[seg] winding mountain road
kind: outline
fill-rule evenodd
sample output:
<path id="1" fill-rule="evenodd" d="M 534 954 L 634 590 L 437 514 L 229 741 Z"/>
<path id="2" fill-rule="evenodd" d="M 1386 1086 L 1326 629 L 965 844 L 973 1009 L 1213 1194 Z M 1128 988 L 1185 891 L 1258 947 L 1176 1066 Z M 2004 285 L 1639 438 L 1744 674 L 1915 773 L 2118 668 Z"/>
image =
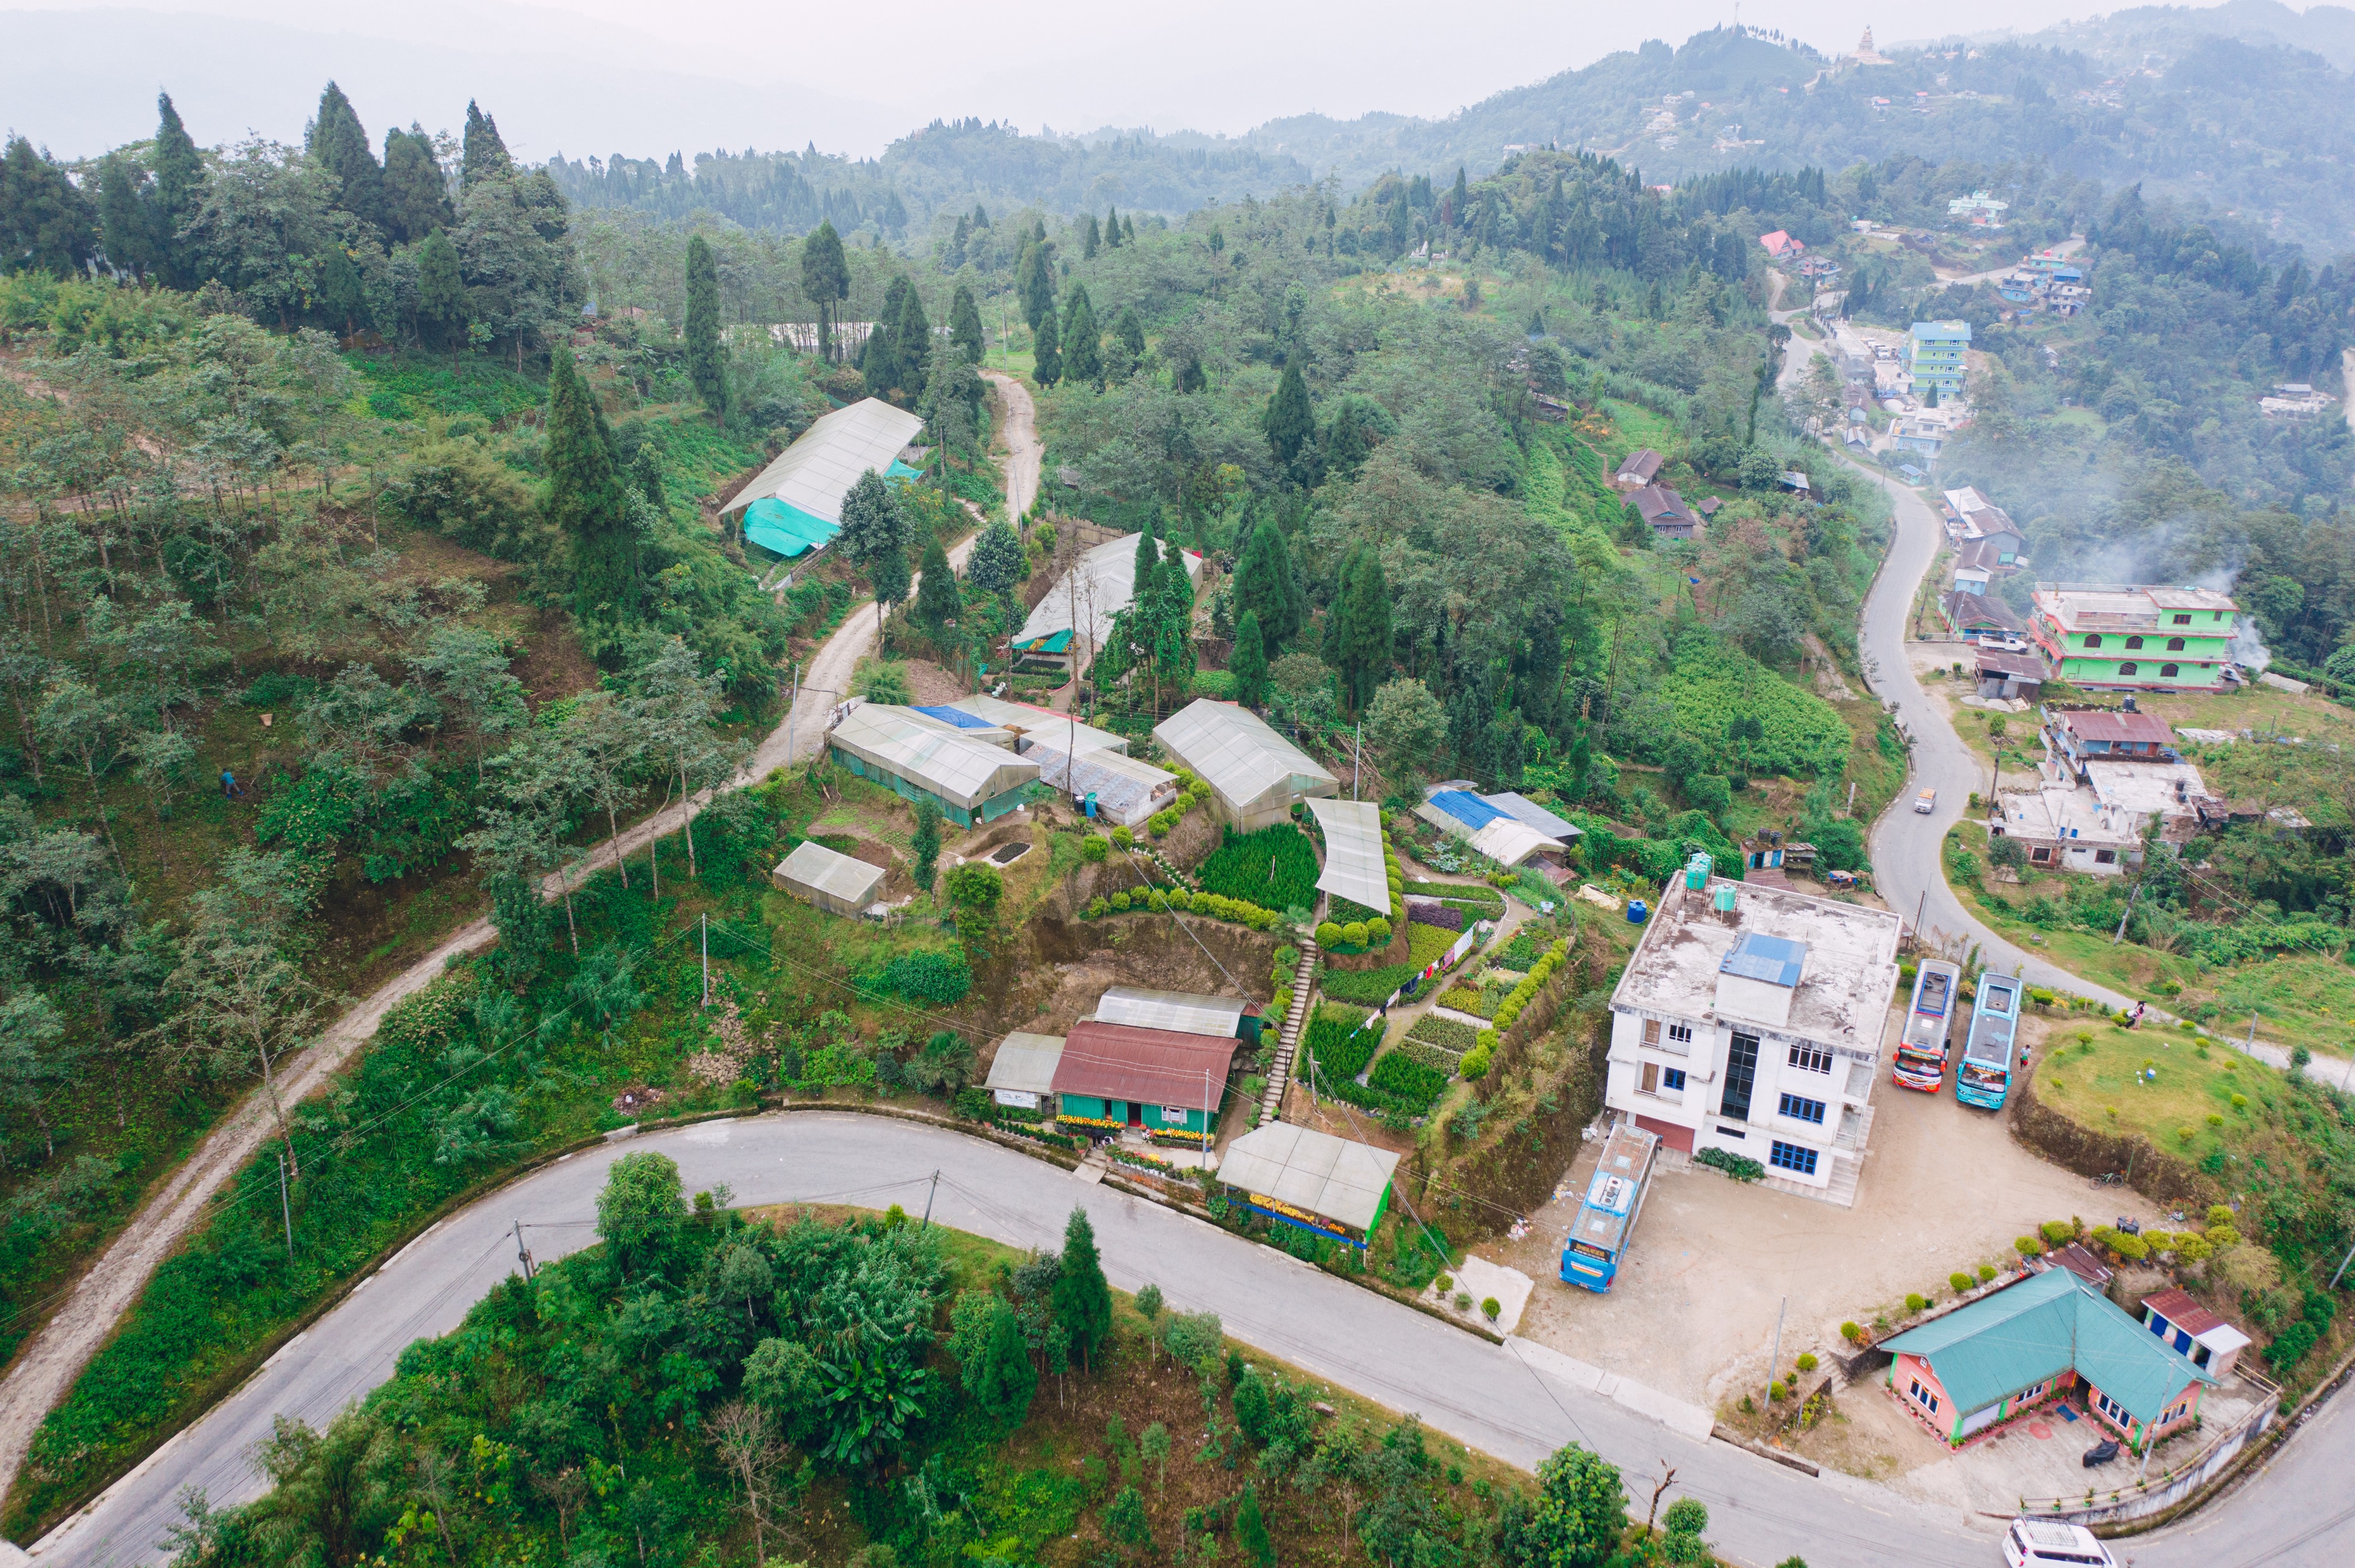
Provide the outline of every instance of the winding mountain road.
<path id="1" fill-rule="evenodd" d="M 0 1496 L 13 1485 L 41 1422 L 133 1305 L 155 1269 L 199 1224 L 213 1196 L 253 1157 L 271 1131 L 267 1101 L 259 1089 L 229 1112 L 186 1161 L 166 1177 L 19 1351 L 0 1388 Z M 488 918 L 475 918 L 336 1019 L 286 1072 L 281 1085 L 290 1107 L 318 1092 L 377 1029 L 389 1010 L 431 983 L 453 959 L 488 947 L 496 934 Z M 857 662 L 873 650 L 879 634 L 874 618 L 856 610 L 821 647 L 803 673 L 801 693 L 785 719 L 760 741 L 730 789 L 748 785 L 819 748 L 832 705 L 848 690 Z M 1032 401 L 1024 385 L 1009 376 L 987 373 L 1002 402 L 1007 514 L 1018 518 L 1038 494 L 1041 458 Z M 634 824 L 619 836 L 620 854 L 641 854 L 655 838 L 675 833 L 709 802 L 709 790 Z M 615 845 L 601 842 L 564 874 L 574 880 L 615 863 Z M 953 567 L 962 568 L 978 535 L 976 529 L 947 552 Z M 562 890 L 555 874 L 545 882 L 544 897 L 556 899 Z M 911 578 L 911 599 L 922 578 Z"/>

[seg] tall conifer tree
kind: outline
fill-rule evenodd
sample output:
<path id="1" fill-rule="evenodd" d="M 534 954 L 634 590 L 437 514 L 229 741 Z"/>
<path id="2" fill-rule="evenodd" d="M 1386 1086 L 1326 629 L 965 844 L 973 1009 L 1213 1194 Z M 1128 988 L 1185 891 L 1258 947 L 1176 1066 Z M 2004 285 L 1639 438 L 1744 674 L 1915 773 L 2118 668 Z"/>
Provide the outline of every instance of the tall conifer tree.
<path id="1" fill-rule="evenodd" d="M 1287 364 L 1275 392 L 1272 395 L 1265 417 L 1264 428 L 1272 450 L 1279 463 L 1290 467 L 1315 436 L 1314 417 L 1305 386 L 1295 361 Z"/>
<path id="2" fill-rule="evenodd" d="M 951 341 L 968 364 L 979 365 L 986 356 L 985 331 L 971 288 L 960 282 L 952 302 L 949 323 Z"/>
<path id="3" fill-rule="evenodd" d="M 818 349 L 821 358 L 830 362 L 836 358 L 832 329 L 834 306 L 847 295 L 849 283 L 847 261 L 840 238 L 829 218 L 823 218 L 817 228 L 804 241 L 800 262 L 803 291 L 818 311 Z"/>
<path id="4" fill-rule="evenodd" d="M 925 392 L 932 344 L 932 329 L 918 291 L 911 281 L 903 292 L 892 320 L 892 332 L 900 377 L 896 385 L 904 390 L 911 403 L 920 400 Z"/>
<path id="5" fill-rule="evenodd" d="M 725 351 L 719 340 L 719 296 L 715 258 L 706 240 L 699 233 L 690 238 L 686 255 L 684 334 L 688 375 L 700 398 L 714 417 L 724 418 L 726 411 Z"/>
<path id="6" fill-rule="evenodd" d="M 408 131 L 389 130 L 386 139 L 383 173 L 385 218 L 388 232 L 397 240 L 414 244 L 436 230 L 450 227 L 454 220 L 447 191 L 446 181 L 429 136 L 416 124 Z"/>
<path id="7" fill-rule="evenodd" d="M 355 109 L 336 83 L 330 79 L 323 92 L 316 115 L 306 139 L 308 152 L 333 182 L 332 205 L 380 228 L 385 227 L 384 191 L 381 172 Z"/>
<path id="8" fill-rule="evenodd" d="M 101 160 L 99 209 L 101 242 L 107 262 L 116 269 L 143 279 L 155 272 L 158 261 L 150 218 L 150 202 L 144 173 L 128 159 L 112 152 Z"/>
<path id="9" fill-rule="evenodd" d="M 153 242 L 167 283 L 192 289 L 198 281 L 179 233 L 201 205 L 205 177 L 201 157 L 167 93 L 158 93 L 159 120 L 154 156 L 155 185 L 151 221 Z"/>
<path id="10" fill-rule="evenodd" d="M 1121 220 L 1115 207 L 1108 207 L 1105 229 L 1107 243 L 1114 249 L 1123 243 Z M 1092 228 L 1094 220 L 1091 217 L 1090 222 Z"/>
<path id="11" fill-rule="evenodd" d="M 503 177 L 512 173 L 513 160 L 499 133 L 494 118 L 481 111 L 476 102 L 470 100 L 462 146 L 460 175 L 462 188 L 470 188 L 484 180 Z"/>
<path id="12" fill-rule="evenodd" d="M 1081 231 L 1081 239 L 1083 260 L 1092 260 L 1096 256 L 1100 243 L 1099 227 L 1096 218 L 1091 214 L 1084 218 Z"/>
<path id="13" fill-rule="evenodd" d="M 1064 376 L 1101 387 L 1103 376 L 1100 330 L 1086 290 L 1075 283 L 1071 291 L 1061 335 Z"/>
<path id="14" fill-rule="evenodd" d="M 1326 626 L 1323 660 L 1340 673 L 1343 694 L 1351 712 L 1362 710 L 1389 668 L 1391 638 L 1391 602 L 1379 556 L 1371 544 L 1361 540 L 1344 561 L 1340 591 Z"/>
<path id="15" fill-rule="evenodd" d="M 1041 387 L 1051 387 L 1062 377 L 1063 370 L 1058 325 L 1053 313 L 1050 308 L 1039 319 L 1035 329 L 1033 380 Z"/>
<path id="16" fill-rule="evenodd" d="M 552 359 L 545 454 L 549 479 L 547 511 L 568 542 L 572 567 L 574 615 L 585 634 L 598 627 L 606 634 L 591 640 L 610 649 L 619 624 L 635 619 L 639 595 L 636 567 L 636 538 L 601 411 L 568 350 L 559 347 Z"/>
<path id="17" fill-rule="evenodd" d="M 1254 610 L 1244 609 L 1238 621 L 1229 669 L 1234 679 L 1236 699 L 1246 706 L 1256 709 L 1263 706 L 1266 701 L 1268 664 L 1258 616 Z"/>
<path id="18" fill-rule="evenodd" d="M 1103 1274 L 1092 1227 L 1085 1210 L 1075 1206 L 1068 1219 L 1060 1270 L 1050 1292 L 1055 1314 L 1087 1362 L 1091 1361 L 1112 1328 L 1112 1305 L 1109 1285 Z"/>

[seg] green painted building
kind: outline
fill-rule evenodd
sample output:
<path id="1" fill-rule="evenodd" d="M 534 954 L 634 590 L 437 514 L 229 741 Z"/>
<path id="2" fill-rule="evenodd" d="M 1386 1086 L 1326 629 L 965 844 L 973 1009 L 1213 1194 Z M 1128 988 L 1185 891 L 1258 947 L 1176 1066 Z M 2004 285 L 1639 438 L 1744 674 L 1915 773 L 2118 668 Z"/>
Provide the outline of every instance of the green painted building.
<path id="1" fill-rule="evenodd" d="M 2237 630 L 2238 605 L 2227 595 L 2209 588 L 2040 583 L 2035 589 L 2030 629 L 2054 675 L 2080 688 L 2214 691 L 2227 689 L 2226 667 L 2232 662 L 2232 643 Z"/>
<path id="2" fill-rule="evenodd" d="M 1961 321 L 1912 323 L 1909 334 L 1909 371 L 1915 397 L 1927 401 L 1929 388 L 1935 386 L 1941 402 L 1961 396 L 1966 379 L 1966 355 L 1973 335 L 1968 323 Z"/>
<path id="3" fill-rule="evenodd" d="M 1077 1129 L 1136 1129 L 1166 1141 L 1208 1142 L 1214 1139 L 1233 1056 L 1243 1044 L 1240 1039 L 1106 1022 L 1089 1018 L 1071 1026 L 1052 1080 L 1058 1120 Z"/>

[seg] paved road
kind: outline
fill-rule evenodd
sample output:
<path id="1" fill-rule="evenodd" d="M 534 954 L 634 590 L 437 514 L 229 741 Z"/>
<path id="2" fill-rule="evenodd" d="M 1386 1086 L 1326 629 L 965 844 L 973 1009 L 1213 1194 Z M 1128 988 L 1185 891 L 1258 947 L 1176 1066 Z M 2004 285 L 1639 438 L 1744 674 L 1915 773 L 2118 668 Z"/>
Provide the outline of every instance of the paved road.
<path id="1" fill-rule="evenodd" d="M 1993 281 L 2009 275 L 2019 268 L 2017 261 L 1979 272 L 1951 276 L 1939 273 L 1939 281 L 1945 284 L 1976 284 Z M 2062 257 L 2073 256 L 2088 243 L 2083 236 L 2076 236 L 2051 248 L 2054 252 Z"/>
<path id="2" fill-rule="evenodd" d="M 272 1130 L 267 1105 L 259 1089 L 231 1111 L 186 1163 L 169 1175 L 91 1266 L 57 1311 L 21 1349 L 0 1388 L 0 1496 L 12 1485 L 39 1425 L 138 1297 L 155 1268 L 200 1221 L 213 1195 L 250 1159 Z M 282 1084 L 288 1105 L 297 1104 L 321 1088 L 371 1036 L 389 1009 L 432 982 L 452 959 L 487 947 L 496 934 L 486 917 L 468 923 L 336 1020 L 295 1064 Z M 837 694 L 847 691 L 856 663 L 875 647 L 879 630 L 872 617 L 855 612 L 822 647 L 803 673 L 803 690 L 787 718 L 762 738 L 730 788 L 751 782 L 818 749 Z M 1029 394 L 1018 380 L 992 374 L 1007 408 L 1005 463 L 1009 515 L 1018 516 L 1037 494 L 1041 455 Z M 619 837 L 620 854 L 637 855 L 656 837 L 675 833 L 710 800 L 708 791 L 633 825 Z M 573 880 L 614 863 L 615 845 L 602 842 L 564 874 Z M 977 529 L 947 552 L 952 565 L 962 569 L 978 536 Z M 542 891 L 551 900 L 561 892 L 552 874 Z M 911 577 L 911 600 L 922 580 L 919 572 Z"/>
<path id="3" fill-rule="evenodd" d="M 1800 1552 L 1815 1568 L 1878 1568 L 1898 1559 L 1927 1568 L 1986 1568 L 1995 1558 L 1989 1540 L 1851 1479 L 1814 1480 L 1727 1446 L 1685 1438 L 1604 1397 L 1532 1370 L 1517 1350 L 1499 1348 L 1266 1249 L 1141 1200 L 1081 1182 L 1027 1156 L 945 1130 L 856 1115 L 798 1113 L 701 1125 L 581 1155 L 523 1179 L 422 1236 L 231 1397 L 93 1506 L 32 1548 L 42 1568 L 101 1568 L 157 1560 L 153 1544 L 175 1519 L 182 1488 L 201 1488 L 217 1507 L 259 1491 L 247 1457 L 281 1412 L 318 1424 L 389 1376 L 400 1351 L 415 1337 L 445 1331 L 515 1265 L 515 1220 L 543 1261 L 592 1242 L 593 1199 L 610 1160 L 634 1148 L 657 1149 L 677 1160 L 692 1189 L 725 1181 L 741 1204 L 832 1200 L 921 1211 L 932 1171 L 943 1173 L 933 1213 L 943 1223 L 1018 1245 L 1053 1245 L 1073 1203 L 1091 1211 L 1112 1280 L 1125 1289 L 1158 1281 L 1177 1308 L 1217 1310 L 1236 1337 L 1394 1408 L 1420 1412 L 1433 1427 L 1527 1467 L 1566 1441 L 1582 1438 L 1631 1472 L 1655 1472 L 1664 1457 L 1712 1511 L 1713 1533 L 1732 1558 L 1761 1568 Z"/>

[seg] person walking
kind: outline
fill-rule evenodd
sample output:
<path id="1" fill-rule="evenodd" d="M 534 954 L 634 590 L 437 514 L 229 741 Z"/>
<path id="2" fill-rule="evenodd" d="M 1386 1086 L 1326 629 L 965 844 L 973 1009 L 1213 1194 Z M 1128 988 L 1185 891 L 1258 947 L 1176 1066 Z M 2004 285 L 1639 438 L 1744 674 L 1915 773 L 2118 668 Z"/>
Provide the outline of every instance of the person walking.
<path id="1" fill-rule="evenodd" d="M 233 771 L 225 768 L 220 776 L 220 779 L 224 800 L 232 801 L 243 797 L 244 791 L 236 779 Z"/>

